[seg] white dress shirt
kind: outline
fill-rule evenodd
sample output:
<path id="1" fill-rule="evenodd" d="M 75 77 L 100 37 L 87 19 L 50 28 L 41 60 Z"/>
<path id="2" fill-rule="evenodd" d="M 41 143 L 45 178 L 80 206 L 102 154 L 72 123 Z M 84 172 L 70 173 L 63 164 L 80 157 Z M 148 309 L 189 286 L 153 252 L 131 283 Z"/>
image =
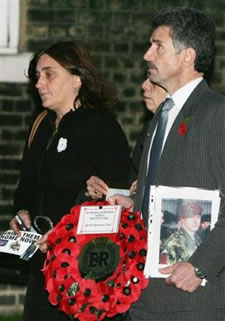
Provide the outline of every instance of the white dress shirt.
<path id="1" fill-rule="evenodd" d="M 179 89 L 171 96 L 167 95 L 166 99 L 167 98 L 172 98 L 175 104 L 172 109 L 168 112 L 168 121 L 166 127 L 164 139 L 161 152 L 162 153 L 166 140 L 173 124 L 176 118 L 186 101 L 188 99 L 192 92 L 197 86 L 201 81 L 204 77 L 199 77 L 191 81 L 184 86 Z M 152 143 L 156 132 L 157 126 L 154 132 L 150 146 L 148 157 L 148 163 L 149 161 L 150 154 Z"/>
<path id="2" fill-rule="evenodd" d="M 169 112 L 168 115 L 168 120 L 166 128 L 165 133 L 162 150 L 163 150 L 164 146 L 165 143 L 171 128 L 177 116 L 185 103 L 193 91 L 201 81 L 204 78 L 200 77 L 196 79 L 195 79 L 179 89 L 170 97 L 173 99 L 175 105 L 173 107 Z"/>

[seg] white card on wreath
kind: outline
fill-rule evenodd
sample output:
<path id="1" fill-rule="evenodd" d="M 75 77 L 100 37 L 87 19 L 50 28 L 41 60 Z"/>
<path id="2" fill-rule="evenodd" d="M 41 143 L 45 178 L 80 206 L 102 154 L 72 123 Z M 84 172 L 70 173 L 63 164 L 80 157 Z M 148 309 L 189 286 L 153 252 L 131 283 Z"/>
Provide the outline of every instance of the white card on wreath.
<path id="1" fill-rule="evenodd" d="M 117 205 L 113 206 L 109 205 L 103 206 L 81 206 L 80 214 L 78 223 L 77 234 L 97 234 L 114 233 L 118 233 L 120 219 L 121 213 L 121 206 Z"/>

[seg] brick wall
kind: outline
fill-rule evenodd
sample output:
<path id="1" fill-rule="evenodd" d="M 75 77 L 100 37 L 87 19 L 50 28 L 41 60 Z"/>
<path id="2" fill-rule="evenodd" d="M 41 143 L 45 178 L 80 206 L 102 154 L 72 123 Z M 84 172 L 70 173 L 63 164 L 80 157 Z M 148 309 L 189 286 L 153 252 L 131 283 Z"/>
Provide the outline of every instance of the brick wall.
<path id="1" fill-rule="evenodd" d="M 20 166 L 21 154 L 27 133 L 27 127 L 30 121 L 31 113 L 32 110 L 31 105 L 27 91 L 26 85 L 16 84 L 8 84 L 0 83 L 0 151 L 1 149 L 0 158 L 0 213 L 0 225 L 1 229 L 6 227 L 6 222 L 12 214 L 11 203 L 18 176 Z"/>
<path id="2" fill-rule="evenodd" d="M 115 112 L 119 121 L 126 133 L 132 148 L 145 118 L 150 116 L 146 111 L 142 102 L 140 84 L 145 78 L 145 65 L 142 58 L 147 47 L 150 33 L 149 24 L 153 15 L 161 8 L 170 5 L 189 5 L 202 9 L 214 18 L 217 28 L 217 56 L 214 73 L 211 79 L 211 86 L 220 91 L 225 93 L 225 29 L 224 25 L 225 15 L 225 2 L 221 0 L 185 0 L 70 0 L 21 0 L 21 19 L 20 52 L 32 52 L 53 41 L 73 38 L 81 40 L 87 44 L 97 64 L 103 71 L 108 79 L 116 83 L 120 89 L 121 101 Z M 12 214 L 12 202 L 13 194 L 18 178 L 21 155 L 31 115 L 34 110 L 34 106 L 29 97 L 26 84 L 10 83 L 0 83 L 0 213 L 0 229 L 5 229 Z"/>
<path id="3" fill-rule="evenodd" d="M 1 315 L 6 315 L 17 314 L 22 313 L 24 300 L 25 292 L 26 288 L 23 286 L 3 285 L 0 284 L 0 321 L 1 319 Z"/>

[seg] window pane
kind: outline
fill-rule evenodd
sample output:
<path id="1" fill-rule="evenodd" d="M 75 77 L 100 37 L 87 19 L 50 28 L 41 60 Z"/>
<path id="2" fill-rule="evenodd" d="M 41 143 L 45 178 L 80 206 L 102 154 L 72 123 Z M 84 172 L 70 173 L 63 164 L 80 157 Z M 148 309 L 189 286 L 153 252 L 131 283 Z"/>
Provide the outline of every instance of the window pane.
<path id="1" fill-rule="evenodd" d="M 3 53 L 13 53 L 17 52 L 18 43 L 19 31 L 19 0 L 0 0 L 0 52 Z"/>

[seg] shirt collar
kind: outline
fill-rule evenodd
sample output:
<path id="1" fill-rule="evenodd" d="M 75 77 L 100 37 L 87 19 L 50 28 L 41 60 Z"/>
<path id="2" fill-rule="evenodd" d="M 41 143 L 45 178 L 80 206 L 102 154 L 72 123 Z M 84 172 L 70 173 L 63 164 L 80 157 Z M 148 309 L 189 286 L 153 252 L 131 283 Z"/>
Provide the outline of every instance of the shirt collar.
<path id="1" fill-rule="evenodd" d="M 181 110 L 181 109 L 192 92 L 202 80 L 203 78 L 204 77 L 199 77 L 191 81 L 184 86 L 177 90 L 171 97 L 173 99 L 175 106 L 179 109 L 177 110 Z"/>

